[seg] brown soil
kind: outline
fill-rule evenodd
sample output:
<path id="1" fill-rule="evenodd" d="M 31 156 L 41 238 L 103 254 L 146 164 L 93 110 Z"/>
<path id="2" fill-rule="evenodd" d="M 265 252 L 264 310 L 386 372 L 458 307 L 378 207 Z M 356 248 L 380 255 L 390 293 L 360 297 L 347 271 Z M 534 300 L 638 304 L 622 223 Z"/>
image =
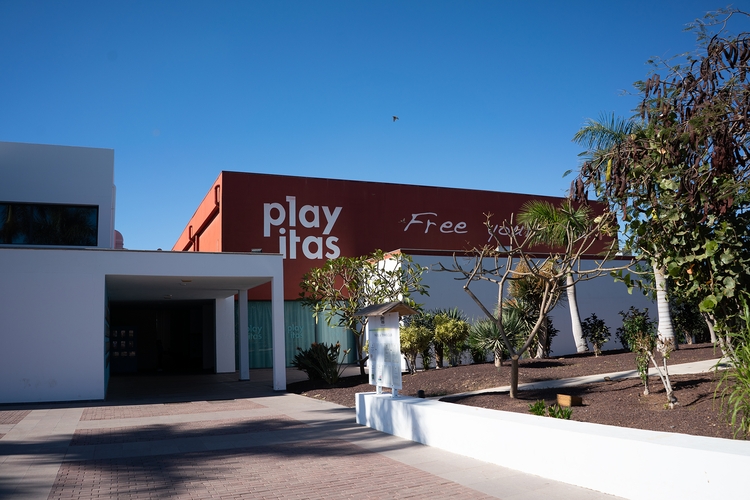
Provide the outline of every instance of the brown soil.
<path id="1" fill-rule="evenodd" d="M 604 382 L 563 389 L 535 390 L 520 391 L 519 398 L 511 399 L 508 394 L 495 392 L 457 398 L 450 395 L 508 385 L 510 368 L 506 365 L 497 370 L 492 362 L 425 371 L 403 376 L 401 395 L 414 396 L 422 389 L 427 397 L 447 396 L 441 400 L 462 404 L 499 410 L 528 413 L 530 404 L 541 399 L 548 405 L 555 403 L 557 393 L 583 397 L 583 406 L 573 408 L 572 420 L 635 428 L 715 437 L 732 438 L 732 430 L 721 412 L 720 400 L 713 400 L 718 378 L 714 373 L 674 376 L 670 377 L 679 403 L 672 410 L 665 408 L 666 398 L 664 389 L 659 378 L 652 375 L 649 384 L 651 395 L 643 396 L 643 383 L 638 378 Z M 597 357 L 590 353 L 543 360 L 521 360 L 519 370 L 519 379 L 521 383 L 631 370 L 635 369 L 634 353 L 620 351 L 608 351 Z M 350 407 L 354 407 L 354 395 L 359 392 L 373 392 L 375 387 L 368 384 L 367 377 L 344 377 L 334 388 L 320 382 L 307 381 L 289 384 L 288 391 Z M 682 345 L 679 350 L 672 353 L 668 363 L 673 364 L 716 358 L 720 355 L 710 344 Z"/>

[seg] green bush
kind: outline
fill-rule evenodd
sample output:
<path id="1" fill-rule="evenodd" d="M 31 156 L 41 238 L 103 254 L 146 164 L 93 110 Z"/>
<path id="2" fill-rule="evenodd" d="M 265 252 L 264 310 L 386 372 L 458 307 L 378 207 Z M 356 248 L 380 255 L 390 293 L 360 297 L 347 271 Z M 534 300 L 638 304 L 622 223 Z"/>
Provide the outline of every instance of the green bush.
<path id="1" fill-rule="evenodd" d="M 424 370 L 429 370 L 431 361 L 433 358 L 434 326 L 434 313 L 421 311 L 414 315 L 404 317 L 403 321 L 404 327 L 417 327 L 424 328 L 429 333 L 429 337 L 425 346 L 419 353 L 422 357 L 422 365 Z M 404 350 L 402 345 L 402 347 L 402 353 Z M 440 355 L 442 356 L 442 350 Z"/>
<path id="2" fill-rule="evenodd" d="M 645 334 L 655 339 L 657 334 L 655 322 L 650 319 L 647 307 L 642 311 L 631 306 L 627 312 L 620 311 L 619 313 L 623 320 L 623 325 L 615 331 L 618 339 L 625 349 L 635 352 L 635 337 L 641 334 Z"/>
<path id="3" fill-rule="evenodd" d="M 642 331 L 637 331 L 630 337 L 631 349 L 635 354 L 636 360 L 636 366 L 639 376 L 644 384 L 644 394 L 648 396 L 649 392 L 648 379 L 649 362 L 656 346 L 656 337 Z"/>
<path id="4" fill-rule="evenodd" d="M 406 357 L 408 371 L 412 374 L 416 372 L 416 359 L 419 354 L 428 351 L 433 337 L 433 332 L 426 327 L 415 322 L 407 326 L 401 327 L 400 332 L 400 346 L 402 354 Z M 429 363 L 429 359 L 426 361 Z"/>
<path id="5" fill-rule="evenodd" d="M 581 323 L 584 338 L 594 346 L 595 357 L 601 355 L 601 347 L 609 340 L 611 336 L 609 328 L 604 321 L 599 318 L 593 313 Z"/>
<path id="6" fill-rule="evenodd" d="M 627 312 L 620 311 L 619 313 L 623 319 L 623 325 L 616 332 L 617 337 L 625 348 L 635 353 L 636 368 L 644 385 L 644 394 L 649 395 L 648 376 L 649 364 L 653 351 L 656 346 L 657 336 L 656 323 L 650 319 L 647 308 L 641 311 L 631 306 Z"/>
<path id="7" fill-rule="evenodd" d="M 539 416 L 546 416 L 546 405 L 544 400 L 537 400 L 535 403 L 529 404 L 529 411 L 533 414 Z"/>
<path id="8" fill-rule="evenodd" d="M 430 369 L 430 365 L 433 358 L 432 345 L 431 342 L 424 351 L 421 352 L 422 360 L 422 365 L 424 371 Z"/>
<path id="9" fill-rule="evenodd" d="M 490 351 L 495 355 L 495 366 L 501 366 L 503 360 L 509 358 L 508 350 L 500 336 L 498 328 L 494 321 L 490 319 L 482 319 L 471 325 L 468 341 L 469 346 L 472 351 L 480 351 L 483 353 Z"/>
<path id="10" fill-rule="evenodd" d="M 435 343 L 444 345 L 448 353 L 450 365 L 456 367 L 459 363 L 459 359 L 462 348 L 469 335 L 470 326 L 466 321 L 438 313 L 435 317 Z"/>
<path id="11" fill-rule="evenodd" d="M 538 400 L 534 403 L 529 405 L 529 412 L 538 416 L 546 416 L 556 418 L 569 420 L 572 415 L 572 408 L 568 407 L 562 407 L 556 404 L 548 406 L 546 406 L 544 400 Z"/>
<path id="12" fill-rule="evenodd" d="M 703 343 L 710 342 L 711 338 L 707 323 L 700 312 L 699 306 L 697 301 L 681 300 L 670 294 L 670 303 L 669 305 L 674 329 L 678 342 L 691 344 L 696 343 Z"/>
<path id="13" fill-rule="evenodd" d="M 728 355 L 730 367 L 724 371 L 716 392 L 721 394 L 721 407 L 734 431 L 735 437 L 742 435 L 746 438 L 750 437 L 750 308 L 743 297 L 740 301 L 743 311 L 740 317 L 742 323 L 737 329 L 735 333 L 729 333 L 732 348 L 728 350 Z"/>
<path id="14" fill-rule="evenodd" d="M 322 380 L 331 385 L 335 384 L 339 379 L 344 368 L 342 362 L 350 350 L 341 351 L 341 344 L 338 342 L 329 346 L 324 343 L 313 343 L 309 349 L 304 350 L 299 347 L 296 349 L 299 351 L 295 356 L 292 362 L 292 366 L 300 370 L 305 372 L 310 380 Z"/>
<path id="15" fill-rule="evenodd" d="M 548 416 L 555 418 L 564 419 L 569 420 L 572 415 L 572 408 L 568 407 L 562 407 L 556 404 L 548 407 Z"/>

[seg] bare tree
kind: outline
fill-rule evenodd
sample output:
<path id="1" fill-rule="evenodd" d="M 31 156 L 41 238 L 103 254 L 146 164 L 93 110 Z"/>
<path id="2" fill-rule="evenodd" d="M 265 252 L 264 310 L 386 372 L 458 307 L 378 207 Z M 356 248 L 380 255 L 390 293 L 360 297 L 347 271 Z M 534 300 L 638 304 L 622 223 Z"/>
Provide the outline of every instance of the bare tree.
<path id="1" fill-rule="evenodd" d="M 472 249 L 463 259 L 454 253 L 452 269 L 441 266 L 442 270 L 460 274 L 464 289 L 483 312 L 497 327 L 500 336 L 510 355 L 511 365 L 510 397 L 517 398 L 519 358 L 529 349 L 540 330 L 546 323 L 547 316 L 566 287 L 616 271 L 630 268 L 634 261 L 618 266 L 607 266 L 606 262 L 612 259 L 617 251 L 617 228 L 613 214 L 606 212 L 592 219 L 585 231 L 573 226 L 564 228 L 567 234 L 564 246 L 550 251 L 546 254 L 535 254 L 530 250 L 539 239 L 539 234 L 547 230 L 542 224 L 528 225 L 523 233 L 512 230 L 514 226 L 513 217 L 502 224 L 503 231 L 494 230 L 499 226 L 491 222 L 492 215 L 488 213 L 486 223 L 493 245 Z M 516 347 L 505 331 L 502 320 L 504 301 L 500 300 L 488 307 L 472 290 L 472 286 L 481 281 L 497 284 L 500 297 L 505 295 L 511 282 L 530 277 L 538 280 L 539 290 L 537 315 L 534 324 L 521 347 Z M 599 249 L 593 267 L 587 268 L 581 262 L 582 257 L 591 255 Z M 573 280 L 567 279 L 571 274 L 575 276 Z M 491 311 L 496 305 L 497 309 L 495 314 Z"/>

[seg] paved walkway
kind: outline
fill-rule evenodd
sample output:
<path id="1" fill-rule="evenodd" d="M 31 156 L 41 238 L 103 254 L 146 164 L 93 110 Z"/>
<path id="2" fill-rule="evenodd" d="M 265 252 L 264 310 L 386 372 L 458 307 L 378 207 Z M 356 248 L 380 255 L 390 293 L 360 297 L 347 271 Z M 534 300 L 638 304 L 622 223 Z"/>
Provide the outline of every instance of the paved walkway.
<path id="1" fill-rule="evenodd" d="M 547 380 L 529 383 L 519 384 L 519 390 L 527 390 L 570 387 L 606 381 L 640 377 L 637 370 L 624 371 L 561 379 Z M 668 365 L 669 375 L 676 375 L 702 373 L 706 373 L 714 371 L 718 365 L 720 370 L 726 368 L 726 364 L 722 363 L 720 359 L 713 359 L 672 365 Z M 465 396 L 496 392 L 510 392 L 510 386 L 497 387 L 457 394 L 454 396 Z M 658 377 L 658 373 L 656 369 L 652 367 L 649 370 L 649 377 Z"/>
<path id="2" fill-rule="evenodd" d="M 279 498 L 404 498 L 607 499 L 615 497 L 489 464 L 414 443 L 354 424 L 354 410 L 297 395 L 272 392 L 269 373 L 254 370 L 249 382 L 239 382 L 236 375 L 112 378 L 107 402 L 0 406 L 0 498 L 26 499 Z M 292 380 L 300 374 L 288 372 Z"/>

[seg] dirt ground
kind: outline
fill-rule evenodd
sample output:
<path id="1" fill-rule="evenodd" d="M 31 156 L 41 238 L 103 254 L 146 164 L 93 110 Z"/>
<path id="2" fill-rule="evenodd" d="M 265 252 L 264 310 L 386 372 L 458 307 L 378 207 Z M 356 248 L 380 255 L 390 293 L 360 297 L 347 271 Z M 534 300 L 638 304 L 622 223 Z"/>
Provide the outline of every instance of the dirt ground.
<path id="1" fill-rule="evenodd" d="M 604 382 L 563 389 L 520 391 L 520 398 L 512 399 L 505 393 L 496 392 L 458 398 L 449 397 L 455 394 L 509 385 L 509 365 L 496 369 L 492 362 L 417 372 L 413 375 L 404 374 L 401 395 L 416 396 L 418 390 L 424 390 L 426 397 L 442 397 L 444 401 L 499 410 L 528 413 L 530 404 L 541 399 L 549 405 L 555 403 L 557 394 L 581 396 L 584 404 L 573 408 L 572 420 L 627 427 L 714 437 L 732 438 L 733 433 L 721 411 L 720 399 L 713 399 L 718 378 L 714 373 L 672 376 L 672 382 L 678 402 L 674 409 L 665 408 L 666 396 L 662 383 L 657 376 L 651 376 L 649 384 L 651 395 L 643 396 L 643 385 L 639 378 Z M 521 360 L 519 370 L 519 379 L 521 383 L 629 370 L 635 369 L 635 357 L 633 353 L 622 351 L 607 351 L 597 358 L 591 353 L 540 360 Z M 333 388 L 324 383 L 308 381 L 289 384 L 288 391 L 350 407 L 354 407 L 354 395 L 359 392 L 372 392 L 375 388 L 368 384 L 367 377 L 345 377 Z M 709 344 L 683 345 L 670 356 L 669 363 L 674 364 L 717 358 L 721 355 Z"/>

